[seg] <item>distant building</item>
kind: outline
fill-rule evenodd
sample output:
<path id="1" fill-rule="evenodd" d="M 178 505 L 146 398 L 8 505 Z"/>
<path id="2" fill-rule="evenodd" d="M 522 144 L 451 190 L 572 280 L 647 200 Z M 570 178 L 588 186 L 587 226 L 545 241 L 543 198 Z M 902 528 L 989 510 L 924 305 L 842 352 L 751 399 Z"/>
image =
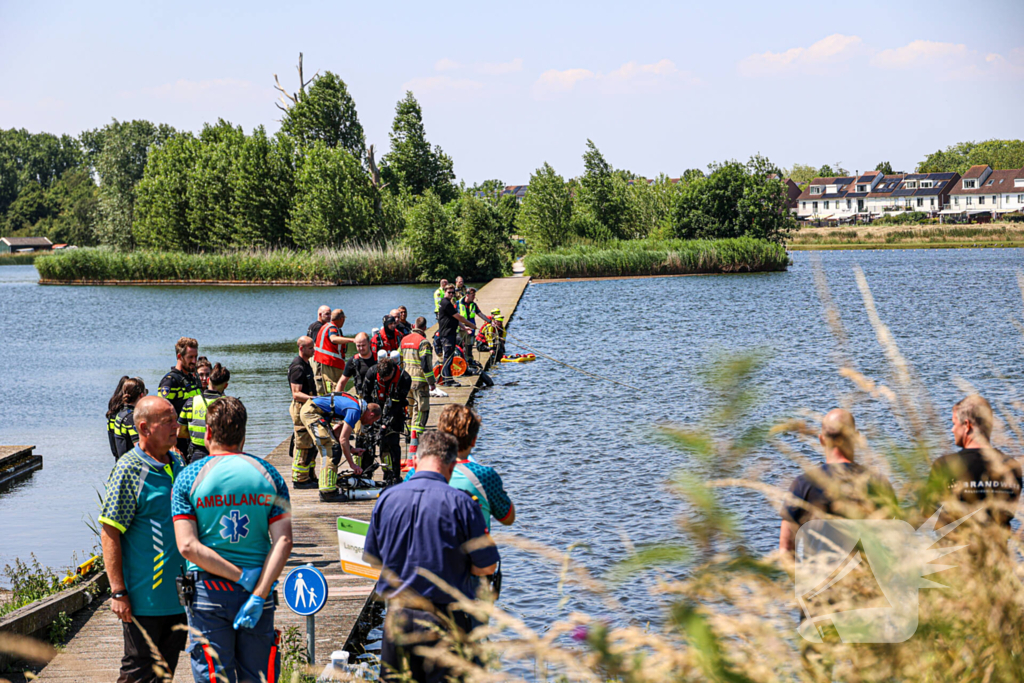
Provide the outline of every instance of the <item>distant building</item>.
<path id="1" fill-rule="evenodd" d="M 815 178 L 798 197 L 797 217 L 806 220 L 851 220 L 855 218 L 867 219 L 894 212 L 915 211 L 936 215 L 948 206 L 950 194 L 960 177 L 957 173 L 895 174 L 885 175 L 875 170 L 858 176 Z"/>
<path id="2" fill-rule="evenodd" d="M 993 170 L 989 165 L 975 165 L 968 170 L 950 192 L 951 204 L 941 213 L 946 214 L 960 214 L 972 219 L 995 219 L 1002 214 L 1024 211 L 1024 169 Z"/>
<path id="3" fill-rule="evenodd" d="M 0 253 L 11 253 L 41 251 L 49 251 L 53 247 L 52 243 L 48 238 L 42 237 L 4 237 L 0 239 Z"/>

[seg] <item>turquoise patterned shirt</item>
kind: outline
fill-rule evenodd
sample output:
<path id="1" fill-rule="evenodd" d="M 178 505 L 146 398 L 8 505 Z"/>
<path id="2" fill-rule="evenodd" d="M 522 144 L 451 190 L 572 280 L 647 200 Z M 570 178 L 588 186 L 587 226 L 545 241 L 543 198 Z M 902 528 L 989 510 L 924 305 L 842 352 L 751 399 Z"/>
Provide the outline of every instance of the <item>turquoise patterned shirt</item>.
<path id="1" fill-rule="evenodd" d="M 121 531 L 121 546 L 123 573 L 133 613 L 142 616 L 164 616 L 184 613 L 184 609 L 178 602 L 175 580 L 185 563 L 177 548 L 171 512 L 171 495 L 174 480 L 186 467 L 175 452 L 170 453 L 171 462 L 166 465 L 155 460 L 136 446 L 118 460 L 108 479 L 99 522 Z"/>

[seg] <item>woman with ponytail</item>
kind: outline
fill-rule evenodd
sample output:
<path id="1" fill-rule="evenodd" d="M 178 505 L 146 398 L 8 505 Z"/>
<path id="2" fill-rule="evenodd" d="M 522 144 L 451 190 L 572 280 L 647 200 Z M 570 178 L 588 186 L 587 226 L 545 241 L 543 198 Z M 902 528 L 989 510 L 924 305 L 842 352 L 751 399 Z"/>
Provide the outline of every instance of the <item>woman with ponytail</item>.
<path id="1" fill-rule="evenodd" d="M 114 428 L 115 454 L 115 460 L 119 458 L 134 447 L 139 438 L 134 423 L 134 408 L 139 399 L 145 396 L 148 392 L 142 379 L 137 377 L 127 379 L 123 382 L 120 402 L 121 406 L 116 416 Z"/>

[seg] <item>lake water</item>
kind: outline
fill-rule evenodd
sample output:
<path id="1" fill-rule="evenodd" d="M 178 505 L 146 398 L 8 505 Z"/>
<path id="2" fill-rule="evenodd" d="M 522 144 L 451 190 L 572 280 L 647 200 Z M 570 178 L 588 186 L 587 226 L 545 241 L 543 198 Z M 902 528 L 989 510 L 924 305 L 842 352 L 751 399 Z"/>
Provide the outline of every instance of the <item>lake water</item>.
<path id="1" fill-rule="evenodd" d="M 791 270 L 782 273 L 530 285 L 523 297 L 511 332 L 532 346 L 583 369 L 633 385 L 635 390 L 588 377 L 546 360 L 495 369 L 496 387 L 480 393 L 476 406 L 485 421 L 475 456 L 498 469 L 517 507 L 518 521 L 511 529 L 496 528 L 496 538 L 512 532 L 562 551 L 580 541 L 572 556 L 599 576 L 626 555 L 625 536 L 634 544 L 679 538 L 674 519 L 682 505 L 663 485 L 673 470 L 687 463 L 685 454 L 659 440 L 652 427 L 659 422 L 694 422 L 710 400 L 698 373 L 723 350 L 760 349 L 768 359 L 758 378 L 765 400 L 754 417 L 765 420 L 791 416 L 801 409 L 826 411 L 850 388 L 831 362 L 835 344 L 823 319 L 808 252 L 796 252 Z M 184 333 L 199 338 L 201 353 L 226 364 L 234 374 L 228 393 L 242 398 L 251 412 L 248 451 L 265 454 L 288 435 L 286 368 L 294 353 L 292 340 L 304 331 L 322 301 L 346 308 L 349 332 L 375 326 L 382 311 L 404 302 L 413 316 L 431 310 L 431 287 L 342 288 L 40 287 L 32 267 L 0 267 L 1 397 L 0 443 L 34 443 L 46 459 L 46 468 L 12 491 L 0 494 L 0 563 L 35 552 L 45 564 L 65 565 L 72 551 L 92 547 L 83 519 L 96 516 L 97 494 L 112 464 L 101 414 L 120 374 L 140 374 L 152 389 L 173 362 L 173 342 Z M 821 252 L 820 258 L 845 325 L 857 368 L 875 380 L 887 380 L 887 363 L 864 310 L 852 269 L 859 263 L 872 287 L 878 310 L 944 417 L 960 395 L 955 378 L 967 380 L 992 399 L 1006 399 L 1021 379 L 1022 336 L 1013 323 L 1024 309 L 1015 276 L 1024 265 L 1024 251 L 979 249 Z M 570 588 L 563 604 L 557 568 L 523 552 L 505 548 L 502 605 L 538 629 L 576 610 L 602 614 L 603 602 Z M 753 549 L 766 552 L 777 544 L 779 518 L 760 495 L 743 491 L 728 494 Z M 642 623 L 660 616 L 649 596 L 650 577 L 639 576 L 616 590 L 628 613 L 607 616 Z M 754 456 L 767 463 L 770 481 L 784 483 L 797 473 L 795 466 L 768 449 Z M 892 431 L 892 419 L 877 403 L 857 407 L 858 424 Z M 944 430 L 935 437 L 944 448 L 953 446 Z"/>

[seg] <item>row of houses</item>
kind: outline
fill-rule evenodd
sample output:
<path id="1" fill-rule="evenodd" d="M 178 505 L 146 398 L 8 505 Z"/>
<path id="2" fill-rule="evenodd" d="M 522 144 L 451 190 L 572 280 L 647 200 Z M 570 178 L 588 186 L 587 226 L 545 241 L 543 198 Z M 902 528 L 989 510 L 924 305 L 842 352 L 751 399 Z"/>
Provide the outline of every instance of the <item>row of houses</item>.
<path id="1" fill-rule="evenodd" d="M 876 171 L 854 176 L 816 178 L 797 196 L 793 210 L 799 219 L 813 221 L 839 221 L 874 218 L 896 212 L 917 211 L 940 217 L 958 217 L 973 220 L 991 220 L 1000 215 L 1024 210 L 1024 168 L 998 171 L 985 164 L 970 167 L 966 173 L 886 174 Z"/>

